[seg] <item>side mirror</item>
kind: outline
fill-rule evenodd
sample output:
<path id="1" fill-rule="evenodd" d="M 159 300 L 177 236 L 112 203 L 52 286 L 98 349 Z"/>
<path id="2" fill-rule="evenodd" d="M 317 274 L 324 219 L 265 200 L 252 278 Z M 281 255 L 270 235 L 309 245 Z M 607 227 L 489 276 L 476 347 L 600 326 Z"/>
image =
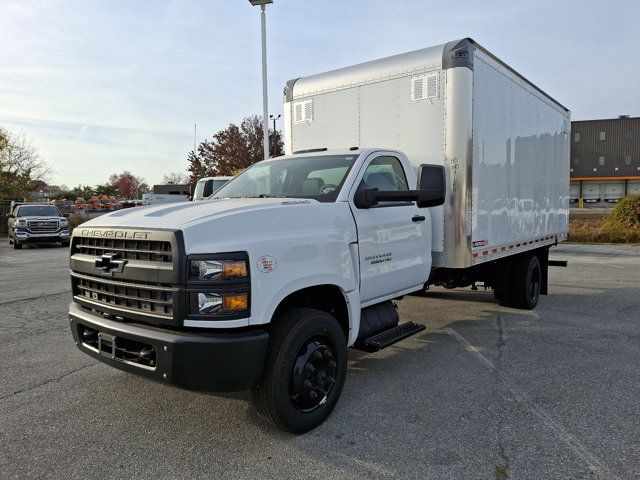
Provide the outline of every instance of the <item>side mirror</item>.
<path id="1" fill-rule="evenodd" d="M 70 214 L 68 213 L 64 213 L 61 215 L 65 218 L 69 218 L 70 216 Z"/>
<path id="2" fill-rule="evenodd" d="M 369 187 L 363 186 L 366 184 L 361 184 L 357 190 L 354 196 L 354 204 L 357 208 L 362 209 L 372 208 L 378 204 L 378 201 L 374 198 L 373 193 L 378 191 L 378 188 L 373 187 Z"/>
<path id="3" fill-rule="evenodd" d="M 213 181 L 209 180 L 205 182 L 205 185 L 203 191 L 203 198 L 207 198 L 213 194 Z"/>
<path id="4" fill-rule="evenodd" d="M 8 218 L 16 218 L 15 215 L 16 214 L 10 213 L 5 216 Z"/>
<path id="5" fill-rule="evenodd" d="M 418 208 L 427 208 L 441 205 L 445 202 L 446 188 L 445 170 L 444 166 L 436 165 L 421 165 L 418 174 L 418 186 L 420 194 L 417 203 Z"/>

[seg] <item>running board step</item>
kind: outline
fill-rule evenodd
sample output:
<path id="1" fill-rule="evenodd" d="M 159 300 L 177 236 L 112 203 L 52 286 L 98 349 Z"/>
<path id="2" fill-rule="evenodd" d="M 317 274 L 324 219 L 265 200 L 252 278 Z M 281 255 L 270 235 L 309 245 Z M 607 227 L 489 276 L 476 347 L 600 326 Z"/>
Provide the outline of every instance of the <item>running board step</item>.
<path id="1" fill-rule="evenodd" d="M 358 349 L 369 352 L 375 352 L 390 346 L 404 339 L 423 331 L 427 327 L 411 322 L 408 322 L 389 329 L 365 339 L 364 339 L 356 345 Z"/>

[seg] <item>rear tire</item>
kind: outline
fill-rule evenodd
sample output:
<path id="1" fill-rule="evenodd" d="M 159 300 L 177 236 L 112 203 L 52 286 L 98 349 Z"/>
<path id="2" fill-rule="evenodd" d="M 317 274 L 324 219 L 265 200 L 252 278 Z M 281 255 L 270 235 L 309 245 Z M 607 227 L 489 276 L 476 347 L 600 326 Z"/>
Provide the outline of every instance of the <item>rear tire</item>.
<path id="1" fill-rule="evenodd" d="M 298 434 L 311 430 L 323 423 L 333 410 L 340 396 L 346 375 L 347 351 L 345 335 L 338 321 L 328 313 L 319 310 L 304 308 L 289 310 L 278 318 L 272 333 L 267 352 L 265 370 L 262 377 L 252 392 L 258 410 L 263 417 L 281 429 Z"/>
<path id="2" fill-rule="evenodd" d="M 514 262 L 510 277 L 509 288 L 509 306 L 516 308 L 530 310 L 536 307 L 539 299 L 542 283 L 542 271 L 539 259 L 536 255 L 523 255 Z"/>

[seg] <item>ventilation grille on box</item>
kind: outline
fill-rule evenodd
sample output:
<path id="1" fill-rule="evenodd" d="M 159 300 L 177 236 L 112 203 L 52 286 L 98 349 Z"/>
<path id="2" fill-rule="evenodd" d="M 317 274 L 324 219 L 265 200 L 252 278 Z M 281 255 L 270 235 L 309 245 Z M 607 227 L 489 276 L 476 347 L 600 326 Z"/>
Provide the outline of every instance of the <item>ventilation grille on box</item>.
<path id="1" fill-rule="evenodd" d="M 293 104 L 293 110 L 294 124 L 310 123 L 313 122 L 313 99 L 298 101 Z"/>
<path id="2" fill-rule="evenodd" d="M 411 99 L 413 102 L 430 99 L 438 98 L 439 94 L 439 77 L 437 72 L 418 76 L 411 77 Z"/>

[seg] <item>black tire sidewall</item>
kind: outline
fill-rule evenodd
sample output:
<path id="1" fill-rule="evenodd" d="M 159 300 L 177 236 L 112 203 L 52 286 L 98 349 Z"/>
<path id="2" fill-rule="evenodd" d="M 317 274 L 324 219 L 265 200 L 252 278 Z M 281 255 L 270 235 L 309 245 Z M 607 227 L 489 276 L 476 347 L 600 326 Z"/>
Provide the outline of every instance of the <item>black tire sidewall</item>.
<path id="1" fill-rule="evenodd" d="M 276 400 L 275 404 L 276 416 L 279 421 L 286 429 L 295 433 L 302 433 L 319 425 L 331 414 L 341 394 L 346 374 L 347 356 L 346 341 L 344 333 L 336 320 L 326 312 L 308 309 L 299 309 L 295 312 L 301 316 L 291 327 L 287 333 L 278 350 L 273 352 L 275 356 L 272 375 L 273 391 Z M 337 364 L 335 383 L 329 394 L 325 403 L 311 412 L 301 412 L 291 402 L 289 389 L 290 385 L 292 365 L 301 346 L 313 336 L 321 337 L 330 344 L 335 354 L 335 360 Z"/>
<path id="2" fill-rule="evenodd" d="M 528 265 L 526 283 L 526 299 L 527 303 L 530 308 L 534 308 L 537 304 L 540 296 L 541 284 L 541 270 L 540 261 L 536 255 L 530 257 Z M 537 291 L 535 297 L 532 297 L 530 291 L 531 293 L 532 279 L 536 269 L 538 273 L 538 284 Z"/>
<path id="3" fill-rule="evenodd" d="M 539 259 L 536 255 L 530 255 L 520 258 L 512 272 L 512 282 L 513 288 L 511 291 L 511 303 L 513 307 L 523 309 L 533 309 L 537 304 L 540 296 L 541 282 L 541 267 Z M 539 278 L 537 295 L 532 298 L 531 291 L 532 277 L 535 270 L 538 271 Z"/>

